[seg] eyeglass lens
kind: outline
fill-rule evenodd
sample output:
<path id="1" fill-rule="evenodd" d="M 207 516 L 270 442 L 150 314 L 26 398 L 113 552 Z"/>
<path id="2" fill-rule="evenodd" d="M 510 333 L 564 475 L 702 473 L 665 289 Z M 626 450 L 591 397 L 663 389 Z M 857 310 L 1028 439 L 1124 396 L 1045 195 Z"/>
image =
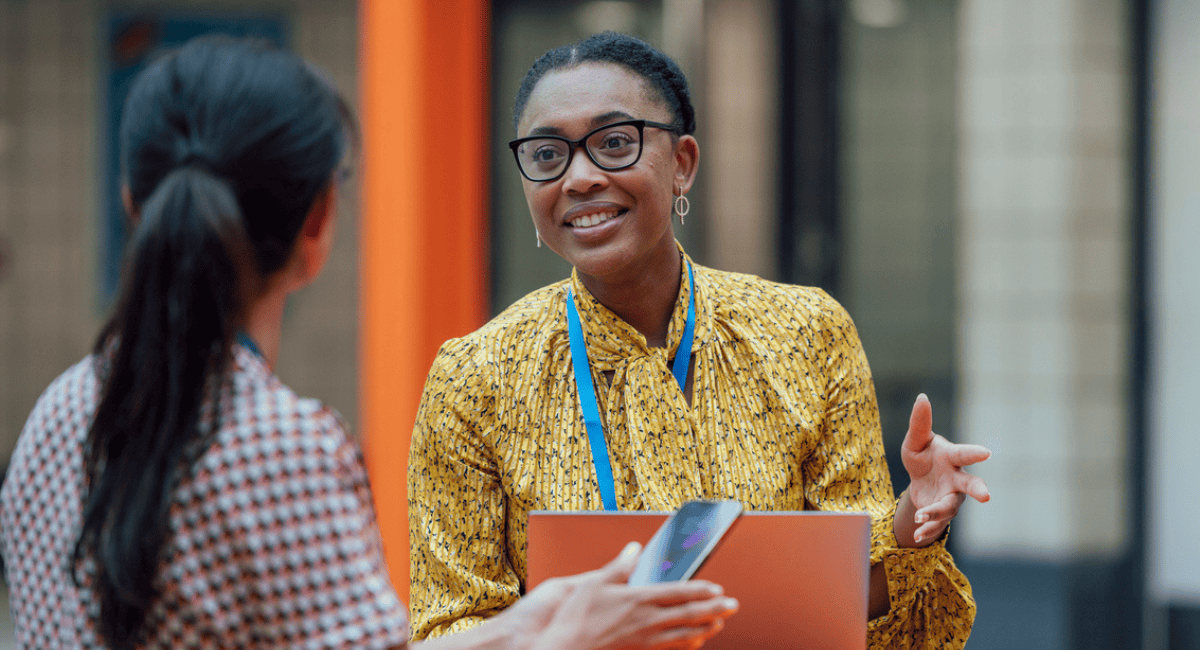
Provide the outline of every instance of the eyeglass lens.
<path id="1" fill-rule="evenodd" d="M 632 165 L 639 157 L 641 146 L 641 134 L 635 124 L 618 124 L 594 132 L 586 139 L 585 146 L 591 159 L 603 169 L 614 170 Z M 525 141 L 518 147 L 517 157 L 525 174 L 533 180 L 543 180 L 558 177 L 569 163 L 571 156 L 570 143 L 560 138 L 547 137 Z"/>

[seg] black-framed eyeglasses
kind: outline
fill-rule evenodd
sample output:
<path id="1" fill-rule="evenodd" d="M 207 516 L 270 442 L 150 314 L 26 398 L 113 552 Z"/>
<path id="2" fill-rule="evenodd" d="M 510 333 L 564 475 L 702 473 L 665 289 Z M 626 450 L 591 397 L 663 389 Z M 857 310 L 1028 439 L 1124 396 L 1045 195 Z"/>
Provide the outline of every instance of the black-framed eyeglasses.
<path id="1" fill-rule="evenodd" d="M 588 157 L 597 167 L 609 171 L 624 169 L 637 163 L 642 152 L 644 127 L 650 127 L 678 133 L 678 129 L 673 125 L 644 120 L 629 120 L 605 125 L 590 132 L 578 140 L 573 141 L 561 136 L 543 135 L 515 139 L 509 143 L 523 177 L 534 182 L 548 182 L 560 178 L 569 166 L 575 150 L 582 145 Z"/>

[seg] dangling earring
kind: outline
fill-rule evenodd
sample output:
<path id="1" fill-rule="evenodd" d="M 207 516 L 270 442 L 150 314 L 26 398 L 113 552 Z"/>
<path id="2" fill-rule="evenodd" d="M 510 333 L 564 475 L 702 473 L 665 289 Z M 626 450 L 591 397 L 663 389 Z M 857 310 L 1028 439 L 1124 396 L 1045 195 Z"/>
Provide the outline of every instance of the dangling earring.
<path id="1" fill-rule="evenodd" d="M 684 225 L 684 218 L 690 211 L 690 203 L 686 196 L 683 195 L 681 186 L 679 192 L 676 196 L 673 203 L 673 210 L 676 215 L 678 215 L 680 224 Z"/>
<path id="2" fill-rule="evenodd" d="M 540 238 L 540 232 L 535 226 L 535 235 L 537 239 L 537 247 L 542 247 L 542 242 Z"/>

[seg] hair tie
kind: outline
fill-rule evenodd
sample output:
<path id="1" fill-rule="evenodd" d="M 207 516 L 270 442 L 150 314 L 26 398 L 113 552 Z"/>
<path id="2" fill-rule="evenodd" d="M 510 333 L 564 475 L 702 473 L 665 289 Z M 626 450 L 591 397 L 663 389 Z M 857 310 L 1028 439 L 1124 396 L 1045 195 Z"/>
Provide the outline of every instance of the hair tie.
<path id="1" fill-rule="evenodd" d="M 210 172 L 215 172 L 213 164 L 209 160 L 199 149 L 189 149 L 184 153 L 177 167 L 196 167 L 201 168 Z"/>

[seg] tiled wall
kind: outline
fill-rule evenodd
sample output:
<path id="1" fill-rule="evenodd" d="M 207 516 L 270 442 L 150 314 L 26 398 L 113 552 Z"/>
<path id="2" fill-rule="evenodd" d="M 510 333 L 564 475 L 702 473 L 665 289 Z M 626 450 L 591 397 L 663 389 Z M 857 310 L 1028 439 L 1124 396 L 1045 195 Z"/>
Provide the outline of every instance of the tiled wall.
<path id="1" fill-rule="evenodd" d="M 9 250 L 0 272 L 0 464 L 4 463 L 35 400 L 54 377 L 88 352 L 104 316 L 99 307 L 98 292 L 100 175 L 98 126 L 103 84 L 101 30 L 109 4 L 92 0 L 0 0 L 0 251 Z M 301 393 L 320 397 L 354 422 L 357 410 L 357 185 L 352 181 L 343 193 L 335 249 L 324 276 L 293 299 L 285 325 L 284 342 L 278 373 Z M 354 2 L 295 1 L 260 3 L 268 11 L 284 9 L 293 29 L 291 40 L 296 50 L 326 71 L 351 102 L 356 100 L 356 18 Z M 207 2 L 135 2 L 136 7 L 205 9 Z M 215 4 L 216 9 L 254 10 L 257 2 Z"/>
<path id="2" fill-rule="evenodd" d="M 358 177 L 353 177 L 339 195 L 339 210 L 334 249 L 324 272 L 313 285 L 294 297 L 284 328 L 283 346 L 277 371 L 280 377 L 300 394 L 318 397 L 338 410 L 352 426 L 356 423 L 358 406 Z M 354 2 L 319 0 L 293 0 L 292 23 L 293 27 L 292 42 L 296 51 L 328 74 L 345 98 L 356 108 L 358 103 L 357 40 L 357 18 Z"/>
<path id="3" fill-rule="evenodd" d="M 977 472 L 988 481 L 994 500 L 985 506 L 971 505 L 963 514 L 956 535 L 971 556 L 1058 560 L 1081 556 L 1112 557 L 1128 542 L 1127 412 L 1129 153 L 1129 78 L 1125 3 L 1117 0 L 965 0 L 960 11 L 959 200 L 960 391 L 962 439 L 988 445 L 995 453 Z"/>
<path id="4" fill-rule="evenodd" d="M 88 352 L 101 321 L 97 285 L 99 180 L 96 127 L 99 117 L 97 56 L 99 49 L 96 5 L 90 2 L 24 2 L 0 1 L 0 122 L 5 135 L 0 146 L 0 239 L 7 240 L 8 267 L 0 270 L 0 459 L 6 459 L 35 400 L 55 376 Z"/>

